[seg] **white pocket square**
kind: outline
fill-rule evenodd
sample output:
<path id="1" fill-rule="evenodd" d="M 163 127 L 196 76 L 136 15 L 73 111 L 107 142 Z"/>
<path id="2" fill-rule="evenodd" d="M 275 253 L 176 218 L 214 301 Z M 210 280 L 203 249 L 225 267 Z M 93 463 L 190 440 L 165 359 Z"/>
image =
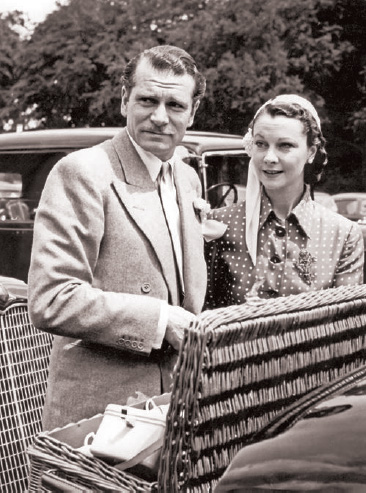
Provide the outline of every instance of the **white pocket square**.
<path id="1" fill-rule="evenodd" d="M 209 242 L 221 237 L 225 232 L 227 228 L 227 225 L 219 221 L 212 219 L 206 219 L 202 224 L 202 233 L 204 238 L 206 242 Z"/>

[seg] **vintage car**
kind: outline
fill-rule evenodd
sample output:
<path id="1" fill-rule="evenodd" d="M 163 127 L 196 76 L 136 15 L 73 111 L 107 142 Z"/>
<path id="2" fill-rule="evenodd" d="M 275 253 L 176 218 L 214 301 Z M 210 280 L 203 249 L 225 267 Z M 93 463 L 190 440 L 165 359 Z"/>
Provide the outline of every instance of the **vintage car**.
<path id="1" fill-rule="evenodd" d="M 366 222 L 366 193 L 360 192 L 349 192 L 345 193 L 341 193 L 335 194 L 332 197 L 336 204 L 339 212 L 346 217 L 352 220 L 360 222 Z"/>
<path id="2" fill-rule="evenodd" d="M 119 131 L 118 127 L 103 128 L 82 128 L 41 130 L 0 134 L 0 248 L 1 254 L 0 275 L 13 277 L 26 281 L 28 272 L 33 234 L 33 223 L 35 214 L 46 179 L 50 171 L 57 161 L 70 152 L 83 148 L 92 146 L 112 137 Z M 212 209 L 245 199 L 249 158 L 242 147 L 242 136 L 210 132 L 188 131 L 179 150 L 183 159 L 196 169 L 201 181 L 204 198 L 210 202 Z M 330 195 L 320 191 L 315 191 L 315 200 L 336 211 L 336 205 Z"/>
<path id="3" fill-rule="evenodd" d="M 339 213 L 343 215 L 351 220 L 358 222 L 362 230 L 365 246 L 366 249 L 366 193 L 360 192 L 347 192 L 333 195 L 332 197 L 337 205 Z"/>
<path id="4" fill-rule="evenodd" d="M 0 275 L 13 277 L 26 281 L 28 272 L 33 233 L 33 223 L 36 209 L 48 174 L 57 161 L 70 152 L 97 144 L 114 136 L 120 128 L 90 128 L 43 130 L 4 134 L 0 135 L 0 248 L 2 260 L 0 264 Z M 243 149 L 241 136 L 216 133 L 188 131 L 180 148 L 182 157 L 197 170 L 201 181 L 204 196 L 214 208 L 244 198 L 247 175 L 248 158 Z"/>
<path id="5" fill-rule="evenodd" d="M 352 377 L 347 377 L 336 383 L 308 394 L 303 400 L 288 408 L 254 438 L 253 443 L 241 449 L 234 458 L 222 477 L 214 493 L 225 493 L 281 491 L 352 492 L 364 492 L 366 488 L 366 438 L 364 417 L 366 410 L 366 369 L 364 367 Z"/>
<path id="6" fill-rule="evenodd" d="M 314 200 L 333 211 L 334 212 L 338 212 L 338 208 L 336 203 L 332 195 L 323 191 L 318 190 L 314 190 Z"/>

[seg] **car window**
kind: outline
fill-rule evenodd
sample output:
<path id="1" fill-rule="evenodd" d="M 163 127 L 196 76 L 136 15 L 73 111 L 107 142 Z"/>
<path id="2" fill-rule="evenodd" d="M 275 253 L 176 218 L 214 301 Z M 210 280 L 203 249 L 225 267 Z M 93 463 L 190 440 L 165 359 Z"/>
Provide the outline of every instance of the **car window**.
<path id="1" fill-rule="evenodd" d="M 338 208 L 337 204 L 331 195 L 325 192 L 315 190 L 314 193 L 314 200 L 322 205 L 327 208 L 335 212 L 338 212 Z"/>
<path id="2" fill-rule="evenodd" d="M 228 191 L 230 184 L 234 185 L 238 195 L 237 200 L 239 202 L 245 200 L 246 187 L 248 174 L 249 157 L 244 152 L 236 151 L 222 151 L 222 153 L 208 153 L 204 155 L 206 169 L 207 185 L 208 192 L 206 197 L 212 205 L 219 203 L 224 194 Z M 234 198 L 234 192 L 232 189 L 221 205 L 225 206 L 233 204 Z M 223 186 L 216 186 L 221 183 Z"/>
<path id="3" fill-rule="evenodd" d="M 196 154 L 194 149 L 193 149 L 188 145 L 181 145 L 176 148 L 176 152 L 182 161 L 194 168 L 200 178 L 200 179 L 203 186 L 202 175 L 200 168 L 201 156 L 200 156 Z"/>
<path id="4" fill-rule="evenodd" d="M 0 228 L 7 228 L 18 223 L 28 223 L 31 228 L 35 213 L 47 176 L 54 165 L 60 158 L 64 156 L 64 153 L 0 153 Z"/>
<path id="5" fill-rule="evenodd" d="M 357 219 L 359 215 L 359 204 L 357 199 L 339 199 L 337 200 L 338 212 L 343 215 L 350 218 Z"/>
<path id="6" fill-rule="evenodd" d="M 17 198 L 21 197 L 22 191 L 22 181 L 20 173 L 13 173 L 9 172 L 7 173 L 0 173 L 0 199 L 5 198 Z"/>

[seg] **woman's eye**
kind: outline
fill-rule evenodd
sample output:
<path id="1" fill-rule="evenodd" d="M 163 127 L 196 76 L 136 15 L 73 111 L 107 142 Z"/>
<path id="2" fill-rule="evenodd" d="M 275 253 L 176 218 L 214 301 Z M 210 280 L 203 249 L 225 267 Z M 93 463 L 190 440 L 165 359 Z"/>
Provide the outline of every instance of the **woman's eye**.
<path id="1" fill-rule="evenodd" d="M 280 148 L 287 149 L 289 149 L 293 147 L 294 146 L 290 143 L 281 143 L 280 146 Z"/>
<path id="2" fill-rule="evenodd" d="M 255 146 L 259 149 L 264 149 L 266 146 L 265 142 L 262 141 L 258 141 L 258 140 L 254 142 Z"/>

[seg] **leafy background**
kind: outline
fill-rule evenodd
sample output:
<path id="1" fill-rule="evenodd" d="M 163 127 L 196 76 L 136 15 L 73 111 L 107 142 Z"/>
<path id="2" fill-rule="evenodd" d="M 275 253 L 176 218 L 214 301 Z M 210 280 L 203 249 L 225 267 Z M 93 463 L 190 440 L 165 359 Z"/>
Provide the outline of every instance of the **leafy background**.
<path id="1" fill-rule="evenodd" d="M 309 98 L 317 108 L 323 123 L 323 132 L 328 142 L 329 162 L 326 177 L 320 188 L 331 193 L 342 191 L 366 191 L 366 0 L 180 0 L 70 0 L 68 5 L 61 5 L 33 30 L 26 30 L 26 20 L 20 12 L 15 11 L 0 18 L 0 131 L 14 131 L 19 124 L 25 129 L 94 126 L 119 126 L 125 123 L 120 113 L 120 79 L 123 68 L 130 58 L 145 48 L 159 44 L 171 43 L 186 49 L 195 59 L 207 79 L 207 91 L 196 117 L 193 129 L 243 134 L 254 113 L 260 104 L 279 93 L 295 92 Z"/>

